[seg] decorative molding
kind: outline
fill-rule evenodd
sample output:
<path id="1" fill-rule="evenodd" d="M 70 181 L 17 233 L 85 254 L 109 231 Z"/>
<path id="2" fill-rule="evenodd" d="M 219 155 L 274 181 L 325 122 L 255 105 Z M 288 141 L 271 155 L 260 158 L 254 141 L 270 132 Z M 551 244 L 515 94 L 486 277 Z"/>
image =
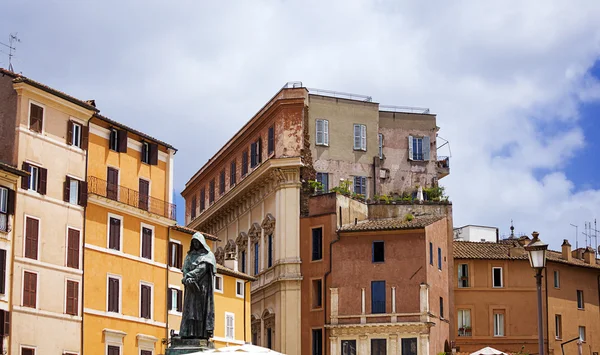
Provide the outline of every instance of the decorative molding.
<path id="1" fill-rule="evenodd" d="M 39 267 L 67 273 L 75 275 L 82 275 L 84 270 L 71 268 L 69 267 L 61 266 L 37 260 L 23 257 L 15 256 L 14 260 L 21 263 Z"/>
<path id="2" fill-rule="evenodd" d="M 401 323 L 378 323 L 331 325 L 325 325 L 326 328 L 330 329 L 330 333 L 332 337 L 355 336 L 360 336 L 376 334 L 387 335 L 391 333 L 429 334 L 430 323 L 412 322 L 403 322 Z"/>
<path id="3" fill-rule="evenodd" d="M 88 203 L 93 203 L 104 207 L 111 208 L 138 218 L 155 223 L 162 226 L 169 227 L 177 224 L 177 220 L 171 220 L 167 218 L 157 215 L 151 213 L 123 203 L 117 201 L 93 194 L 88 194 Z"/>
<path id="4" fill-rule="evenodd" d="M 236 244 L 232 239 L 228 239 L 224 250 L 225 252 L 225 259 L 228 260 L 235 259 L 236 257 Z"/>
<path id="5" fill-rule="evenodd" d="M 35 139 L 40 139 L 47 142 L 55 145 L 64 149 L 68 150 L 73 153 L 84 156 L 86 155 L 86 151 L 78 147 L 69 145 L 66 143 L 50 137 L 46 135 L 38 133 L 32 131 L 26 126 L 21 125 L 16 128 L 17 132 L 18 131 L 25 134 L 30 136 Z"/>
<path id="6" fill-rule="evenodd" d="M 100 311 L 94 309 L 88 308 L 84 308 L 84 313 L 100 316 L 116 319 L 131 321 L 143 324 L 146 324 L 159 327 L 166 328 L 166 323 L 132 316 L 112 312 Z"/>
<path id="7" fill-rule="evenodd" d="M 57 205 L 63 207 L 79 211 L 83 213 L 84 209 L 82 206 L 70 204 L 70 203 L 51 197 L 47 195 L 42 195 L 37 192 L 27 189 L 23 189 L 19 185 L 18 192 L 26 196 L 34 198 L 45 202 L 49 202 Z"/>
<path id="8" fill-rule="evenodd" d="M 167 268 L 167 265 L 148 259 L 143 258 L 129 254 L 119 251 L 98 246 L 93 244 L 86 243 L 84 246 L 85 248 L 108 254 L 115 256 L 122 257 L 131 260 L 140 262 L 154 266 L 162 268 Z"/>
<path id="9" fill-rule="evenodd" d="M 240 252 L 243 251 L 245 251 L 247 249 L 248 241 L 248 237 L 247 233 L 243 232 L 240 232 L 238 238 L 236 239 L 236 243 Z"/>
<path id="10" fill-rule="evenodd" d="M 128 333 L 119 330 L 115 330 L 106 328 L 103 329 L 105 343 L 112 343 L 116 344 L 123 345 L 123 339 L 127 334 Z"/>
<path id="11" fill-rule="evenodd" d="M 259 223 L 254 222 L 248 232 L 248 236 L 249 236 L 252 243 L 255 243 L 259 241 L 260 240 L 261 232 L 261 227 Z"/>
<path id="12" fill-rule="evenodd" d="M 265 235 L 266 236 L 273 233 L 275 229 L 275 224 L 276 220 L 273 216 L 272 214 L 268 213 L 267 214 L 265 218 L 262 222 L 261 226 L 264 231 Z"/>
<path id="13" fill-rule="evenodd" d="M 12 306 L 12 311 L 34 315 L 38 317 L 47 317 L 76 322 L 81 322 L 83 317 L 79 316 L 75 316 L 43 310 L 34 308 L 26 307 L 15 305 Z"/>
<path id="14" fill-rule="evenodd" d="M 89 132 L 107 140 L 110 139 L 110 130 L 100 126 L 93 123 L 90 126 Z M 127 147 L 139 152 L 141 152 L 142 148 L 142 143 L 133 139 L 128 136 L 127 143 Z M 158 155 L 159 160 L 166 163 L 169 159 L 169 154 L 166 153 L 159 150 Z"/>
<path id="15" fill-rule="evenodd" d="M 215 252 L 214 255 L 215 253 L 216 262 L 221 265 L 225 264 L 224 263 L 224 259 L 225 255 L 224 249 L 222 247 L 218 247 Z"/>

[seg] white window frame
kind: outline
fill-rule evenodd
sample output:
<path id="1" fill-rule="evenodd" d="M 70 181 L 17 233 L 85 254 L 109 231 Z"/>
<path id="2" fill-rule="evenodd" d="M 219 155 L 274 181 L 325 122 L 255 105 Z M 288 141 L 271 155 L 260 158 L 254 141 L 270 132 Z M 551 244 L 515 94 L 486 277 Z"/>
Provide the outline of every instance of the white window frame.
<path id="1" fill-rule="evenodd" d="M 63 313 L 68 316 L 73 317 L 81 317 L 81 306 L 80 308 L 81 302 L 80 304 L 81 296 L 81 281 L 77 279 L 66 277 L 65 276 L 64 287 L 63 308 Z M 77 315 L 73 315 L 69 314 L 66 313 L 67 309 L 66 310 L 67 304 L 67 285 L 68 281 L 76 282 L 77 284 L 77 303 Z"/>
<path id="2" fill-rule="evenodd" d="M 151 163 L 149 161 L 150 154 L 149 149 L 150 146 L 148 142 L 144 141 L 140 143 L 142 144 L 141 152 L 144 152 L 144 146 L 145 148 L 145 156 L 142 156 L 141 159 L 142 163 L 147 164 Z"/>
<path id="3" fill-rule="evenodd" d="M 106 312 L 112 314 L 112 313 L 117 314 L 123 314 L 122 303 L 122 287 L 123 289 L 122 279 L 121 275 L 119 275 L 107 273 L 106 284 Z M 108 310 L 109 296 L 109 279 L 111 278 L 118 279 L 119 281 L 119 312 L 113 312 Z"/>
<path id="4" fill-rule="evenodd" d="M 115 151 L 116 152 L 120 152 L 118 151 L 119 145 L 119 130 L 113 127 L 112 126 L 109 130 L 109 150 Z M 115 146 L 113 150 L 113 146 L 111 144 L 111 135 L 114 130 L 115 134 Z"/>
<path id="5" fill-rule="evenodd" d="M 503 268 L 501 267 L 492 267 L 492 288 L 504 288 L 503 272 Z M 496 286 L 494 283 L 494 271 L 497 269 L 501 270 L 500 271 L 500 286 Z"/>
<path id="6" fill-rule="evenodd" d="M 582 342 L 586 342 L 586 336 L 585 332 L 586 328 L 585 326 L 579 326 L 578 329 L 579 337 Z"/>
<path id="7" fill-rule="evenodd" d="M 141 222 L 140 225 L 140 245 L 139 254 L 140 258 L 144 259 L 145 260 L 154 260 L 155 244 L 155 226 L 151 225 Z M 145 228 L 150 229 L 152 233 L 151 240 L 151 259 L 147 259 L 143 257 L 142 258 L 143 237 L 143 228 Z"/>
<path id="8" fill-rule="evenodd" d="M 72 136 L 72 146 L 76 147 L 81 148 L 82 138 L 82 130 L 83 126 L 82 124 L 71 121 L 73 125 Z"/>
<path id="9" fill-rule="evenodd" d="M 30 176 L 28 180 L 29 184 L 28 188 L 29 190 L 37 192 L 40 183 L 39 178 L 40 167 L 39 166 L 34 164 L 28 163 L 29 164 L 29 168 Z M 32 188 L 32 185 L 35 185 L 34 188 Z"/>
<path id="10" fill-rule="evenodd" d="M 560 314 L 555 314 L 555 339 L 560 340 L 558 339 L 562 339 L 562 315 Z"/>
<path id="11" fill-rule="evenodd" d="M 173 266 L 168 265 L 169 258 L 169 254 L 167 257 L 167 263 L 168 267 L 174 271 L 179 271 L 182 270 Z M 177 244 L 181 245 L 183 249 L 183 245 L 181 241 L 173 239 L 170 238 L 169 241 L 170 242 Z M 171 246 L 169 242 L 169 248 L 168 252 L 171 253 L 174 251 L 171 248 Z M 175 260 L 175 258 L 172 258 L 172 260 Z M 183 255 L 183 251 L 182 249 L 182 253 Z M 177 256 L 175 255 L 174 255 L 175 257 Z M 183 262 L 181 263 L 183 264 Z M 181 266 L 183 267 L 183 265 Z M 176 251 L 175 252 L 176 254 Z"/>
<path id="12" fill-rule="evenodd" d="M 30 349 L 34 351 L 34 355 L 37 354 L 37 347 L 33 346 L 25 345 L 20 344 L 19 347 L 19 355 L 21 355 L 24 348 L 26 349 Z"/>
<path id="13" fill-rule="evenodd" d="M 114 342 L 106 342 L 105 350 L 105 354 L 108 355 L 108 346 L 114 346 L 119 348 L 119 355 L 123 355 L 123 346 L 122 342 L 121 344 Z"/>
<path id="14" fill-rule="evenodd" d="M 493 313 L 493 320 L 494 324 L 493 325 L 494 337 L 504 337 L 505 335 L 505 314 L 503 313 Z M 500 327 L 500 317 L 501 319 L 502 327 Z"/>
<path id="15" fill-rule="evenodd" d="M 458 329 L 467 327 L 472 327 L 471 324 L 471 310 L 469 309 L 458 309 L 457 313 Z M 469 324 L 465 324 L 465 313 L 469 313 Z"/>
<path id="16" fill-rule="evenodd" d="M 223 294 L 224 292 L 223 277 L 220 275 L 216 274 L 215 276 L 214 285 L 214 292 L 220 293 Z M 218 278 L 220 280 L 219 285 L 220 283 L 220 288 L 217 288 L 217 280 Z"/>
<path id="17" fill-rule="evenodd" d="M 25 308 L 24 303 L 24 276 L 25 272 L 36 274 L 36 304 L 34 308 L 31 309 L 39 309 L 39 296 L 40 292 L 39 287 L 40 281 L 39 272 L 34 270 L 28 269 L 23 268 L 21 274 L 22 274 L 21 281 L 21 301 L 20 306 Z M 28 308 L 32 308 L 30 307 L 25 307 Z"/>
<path id="18" fill-rule="evenodd" d="M 118 215 L 108 212 L 107 223 L 106 245 L 107 250 L 108 249 L 115 252 L 123 253 L 123 220 L 124 220 L 123 216 Z M 119 234 L 120 232 L 119 241 L 120 243 L 119 250 L 110 249 L 109 247 L 110 243 L 110 218 L 114 218 L 120 220 L 120 229 Z"/>
<path id="19" fill-rule="evenodd" d="M 31 105 L 33 104 L 42 108 L 43 109 L 42 120 L 42 125 L 41 132 L 35 132 L 33 133 L 41 134 L 45 133 L 46 113 L 46 106 L 38 102 L 33 100 L 29 100 L 28 111 L 28 124 L 27 129 L 30 130 L 31 124 Z"/>
<path id="20" fill-rule="evenodd" d="M 364 124 L 354 124 L 353 127 L 353 149 L 357 151 L 367 151 L 367 134 L 366 125 Z M 357 135 L 357 128 L 359 129 L 358 136 Z M 357 139 L 359 144 L 357 146 Z"/>
<path id="21" fill-rule="evenodd" d="M 316 119 L 315 127 L 316 131 L 315 137 L 315 145 L 320 146 L 329 146 L 329 133 L 328 131 L 329 121 L 325 119 Z M 321 139 L 319 139 L 319 132 L 321 135 Z"/>
<path id="22" fill-rule="evenodd" d="M 33 216 L 25 214 L 24 216 L 23 237 L 22 256 L 25 257 L 26 245 L 27 223 L 27 218 L 29 218 L 34 219 L 38 221 L 38 230 L 37 251 L 37 259 L 29 259 L 32 260 L 41 260 L 41 247 L 40 249 L 41 237 L 42 223 L 40 218 Z"/>
<path id="23" fill-rule="evenodd" d="M 585 301 L 584 294 L 583 290 L 576 290 L 576 294 L 577 300 L 576 298 L 577 305 L 577 309 L 580 310 L 584 310 L 585 308 Z M 579 305 L 579 296 L 581 293 L 581 308 Z"/>
<path id="24" fill-rule="evenodd" d="M 383 134 L 379 133 L 378 136 L 378 142 L 379 158 L 382 159 L 383 159 L 383 154 L 384 138 Z"/>
<path id="25" fill-rule="evenodd" d="M 458 288 L 467 288 L 471 287 L 470 281 L 469 270 L 469 264 L 467 263 L 462 263 L 458 265 L 457 275 L 458 277 Z M 461 276 L 462 277 L 466 277 L 467 281 L 467 286 L 462 286 Z M 464 265 L 466 265 L 467 275 L 461 275 L 462 267 Z"/>
<path id="26" fill-rule="evenodd" d="M 73 178 L 69 176 L 69 203 L 74 205 L 78 205 L 79 203 L 79 190 L 80 180 L 78 179 Z M 75 198 L 75 202 L 72 201 L 73 195 L 73 183 L 75 183 L 76 189 Z"/>
<path id="27" fill-rule="evenodd" d="M 245 289 L 245 285 L 243 280 L 236 279 L 236 297 L 240 298 L 244 298 Z M 238 293 L 238 286 L 241 285 L 241 289 L 242 293 Z"/>
<path id="28" fill-rule="evenodd" d="M 553 278 L 554 288 L 559 289 L 560 289 L 560 274 L 559 270 L 554 270 L 553 274 Z"/>
<path id="29" fill-rule="evenodd" d="M 354 176 L 353 181 L 353 192 L 357 194 L 361 194 L 366 196 L 368 195 L 367 184 L 367 177 L 363 176 Z M 361 187 L 364 187 L 364 193 L 361 191 L 357 191 L 356 186 L 357 188 L 356 181 L 357 177 L 359 179 L 361 179 Z"/>
<path id="30" fill-rule="evenodd" d="M 8 210 L 8 188 L 4 187 L 5 186 L 0 186 L 0 213 L 2 213 L 6 214 Z"/>
<path id="31" fill-rule="evenodd" d="M 229 339 L 234 340 L 235 338 L 235 314 L 230 312 L 225 312 L 225 332 L 224 334 L 226 339 Z M 231 331 L 231 336 L 228 336 L 228 328 L 227 319 L 230 318 L 231 318 L 232 322 Z"/>
<path id="32" fill-rule="evenodd" d="M 141 311 L 142 293 L 142 286 L 149 286 L 150 288 L 150 318 L 146 320 L 150 321 L 154 320 L 154 284 L 146 281 L 140 281 L 139 284 L 139 296 L 138 300 L 139 300 L 138 314 L 140 319 L 147 319 L 142 317 Z"/>
<path id="33" fill-rule="evenodd" d="M 170 289 L 170 293 L 169 297 L 171 298 L 171 307 L 168 311 L 172 314 L 182 315 L 181 314 L 181 312 L 177 310 L 177 295 L 181 290 L 180 286 L 170 285 L 168 287 L 169 291 Z M 175 302 L 173 302 L 173 295 L 175 295 Z"/>

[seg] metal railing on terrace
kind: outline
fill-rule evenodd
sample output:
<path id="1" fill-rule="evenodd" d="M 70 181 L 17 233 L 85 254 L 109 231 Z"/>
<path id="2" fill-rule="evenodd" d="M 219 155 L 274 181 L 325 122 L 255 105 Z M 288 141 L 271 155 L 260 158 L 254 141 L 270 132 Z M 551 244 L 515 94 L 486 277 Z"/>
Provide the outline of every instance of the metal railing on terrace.
<path id="1" fill-rule="evenodd" d="M 380 111 L 390 112 L 407 113 L 425 114 L 429 114 L 431 109 L 427 108 L 416 107 L 404 106 L 382 105 L 379 106 Z"/>
<path id="2" fill-rule="evenodd" d="M 307 88 L 309 93 L 318 95 L 331 97 L 338 98 L 353 100 L 367 102 L 372 102 L 372 97 L 364 95 L 348 93 L 335 91 L 311 88 Z"/>
<path id="3" fill-rule="evenodd" d="M 141 194 L 137 191 L 115 184 L 110 184 L 105 180 L 92 176 L 88 177 L 88 194 L 96 195 L 120 202 L 133 207 L 164 217 L 174 220 L 176 219 L 176 205 L 165 201 Z"/>

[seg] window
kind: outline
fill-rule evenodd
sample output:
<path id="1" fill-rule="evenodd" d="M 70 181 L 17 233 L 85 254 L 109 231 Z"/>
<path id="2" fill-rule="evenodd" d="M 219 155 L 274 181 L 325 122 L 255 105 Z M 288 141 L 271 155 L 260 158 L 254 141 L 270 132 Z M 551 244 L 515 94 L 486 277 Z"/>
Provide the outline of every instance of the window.
<path id="1" fill-rule="evenodd" d="M 122 221 L 120 218 L 109 216 L 109 243 L 108 248 L 115 250 L 121 250 L 121 233 Z"/>
<path id="2" fill-rule="evenodd" d="M 469 275 L 468 264 L 459 264 L 458 271 L 458 287 L 460 288 L 464 288 L 469 287 Z"/>
<path id="3" fill-rule="evenodd" d="M 21 355 L 35 355 L 36 353 L 34 348 L 21 347 Z M 108 355 L 113 355 L 111 354 L 110 354 Z"/>
<path id="4" fill-rule="evenodd" d="M 156 144 L 151 143 L 147 142 L 142 142 L 141 153 L 141 161 L 144 163 L 151 165 L 158 165 L 158 145 Z"/>
<path id="5" fill-rule="evenodd" d="M 151 350 L 140 350 L 140 355 L 153 355 L 153 351 Z"/>
<path id="6" fill-rule="evenodd" d="M 68 228 L 67 237 L 67 263 L 66 261 L 67 266 L 72 268 L 79 269 L 80 249 L 80 231 L 72 228 Z"/>
<path id="7" fill-rule="evenodd" d="M 500 267 L 493 267 L 492 269 L 493 287 L 496 288 L 502 288 L 503 286 L 503 281 L 502 268 Z"/>
<path id="8" fill-rule="evenodd" d="M 0 293 L 2 294 L 6 294 L 6 277 L 7 255 L 7 251 L 4 249 L 0 249 L 0 269 L 1 267 L 0 274 Z M 0 328 L 1 330 L 2 323 L 0 323 Z"/>
<path id="9" fill-rule="evenodd" d="M 25 162 L 23 162 L 22 166 L 22 170 L 28 171 L 30 174 L 29 178 L 28 176 L 22 177 L 22 188 L 27 189 L 38 192 L 40 194 L 45 195 L 47 186 L 47 169 L 42 168 Z"/>
<path id="10" fill-rule="evenodd" d="M 366 195 L 366 177 L 360 176 L 355 176 L 354 179 L 354 192 L 357 194 Z"/>
<path id="11" fill-rule="evenodd" d="M 13 214 L 14 212 L 14 204 L 15 198 L 14 191 L 4 187 L 0 187 L 0 232 L 9 232 L 8 219 L 8 215 Z"/>
<path id="12" fill-rule="evenodd" d="M 209 184 L 209 204 L 211 204 L 214 202 L 215 198 L 215 181 L 216 180 L 212 179 Z"/>
<path id="13" fill-rule="evenodd" d="M 81 181 L 67 176 L 64 183 L 63 198 L 64 201 L 69 203 L 75 205 L 85 206 L 87 202 L 87 184 L 85 181 Z"/>
<path id="14" fill-rule="evenodd" d="M 316 228 L 312 229 L 312 260 L 314 261 L 318 260 L 322 260 L 322 237 L 323 231 L 322 227 L 318 227 L 320 228 Z"/>
<path id="15" fill-rule="evenodd" d="M 372 261 L 373 263 L 378 262 L 383 262 L 385 261 L 384 254 L 384 242 L 382 241 L 374 241 L 372 245 Z"/>
<path id="16" fill-rule="evenodd" d="M 430 136 L 419 137 L 409 136 L 408 138 L 409 156 L 409 160 L 418 161 L 426 161 L 430 160 Z"/>
<path id="17" fill-rule="evenodd" d="M 111 128 L 110 130 L 109 145 L 109 149 L 118 152 L 127 152 L 127 131 L 123 130 L 119 130 L 115 128 Z M 150 152 L 150 161 L 152 158 L 152 152 Z M 149 145 L 149 151 L 151 146 Z"/>
<path id="18" fill-rule="evenodd" d="M 196 215 L 196 195 L 192 196 L 190 204 L 190 216 L 191 220 L 195 219 Z"/>
<path id="19" fill-rule="evenodd" d="M 78 316 L 78 302 L 79 284 L 77 281 L 67 280 L 66 283 L 66 302 L 65 313 L 71 315 Z"/>
<path id="20" fill-rule="evenodd" d="M 560 288 L 560 278 L 559 271 L 557 270 L 555 270 L 553 274 L 554 276 L 554 288 Z"/>
<path id="21" fill-rule="evenodd" d="M 246 273 L 246 252 L 247 251 L 243 250 L 239 253 L 241 254 L 240 257 L 241 263 L 240 268 L 242 273 Z"/>
<path id="22" fill-rule="evenodd" d="M 0 213 L 2 213 L 6 214 L 8 210 L 8 189 L 4 187 L 0 187 Z"/>
<path id="23" fill-rule="evenodd" d="M 323 333 L 322 329 L 312 329 L 311 334 L 312 332 L 312 355 L 322 355 L 323 353 Z"/>
<path id="24" fill-rule="evenodd" d="M 584 304 L 584 299 L 583 290 L 577 290 L 577 305 L 578 309 L 584 309 L 585 303 Z"/>
<path id="25" fill-rule="evenodd" d="M 200 191 L 200 204 L 199 202 L 200 212 L 201 212 L 205 210 L 205 201 L 206 197 L 205 188 L 203 187 Z"/>
<path id="26" fill-rule="evenodd" d="M 69 121 L 68 124 L 67 140 L 67 144 L 73 146 L 80 148 L 82 148 L 82 125 L 77 123 L 73 121 Z"/>
<path id="27" fill-rule="evenodd" d="M 378 134 L 378 146 L 379 158 L 382 159 L 383 159 L 383 134 Z"/>
<path id="28" fill-rule="evenodd" d="M 25 307 L 36 308 L 37 302 L 37 274 L 33 272 L 24 271 L 23 276 L 23 300 L 22 305 Z"/>
<path id="29" fill-rule="evenodd" d="M 271 234 L 269 234 L 267 238 L 267 267 L 269 268 L 273 266 L 273 235 Z"/>
<path id="30" fill-rule="evenodd" d="M 149 181 L 140 178 L 139 180 L 138 187 L 139 185 L 138 208 L 139 208 L 147 211 L 149 206 L 150 183 Z"/>
<path id="31" fill-rule="evenodd" d="M 219 181 L 219 192 L 221 195 L 224 194 L 225 190 L 225 169 L 224 169 L 220 172 Z"/>
<path id="32" fill-rule="evenodd" d="M 115 277 L 108 277 L 107 304 L 107 311 L 111 312 L 120 313 L 120 279 Z"/>
<path id="33" fill-rule="evenodd" d="M 562 339 L 562 316 L 557 314 L 556 316 L 555 314 L 555 338 L 558 339 Z"/>
<path id="34" fill-rule="evenodd" d="M 183 248 L 181 244 L 174 242 L 169 242 L 169 266 L 174 268 L 181 269 L 182 267 L 182 260 Z"/>
<path id="35" fill-rule="evenodd" d="M 316 280 L 312 280 L 312 307 L 313 309 L 322 307 L 322 282 L 321 278 Z"/>
<path id="36" fill-rule="evenodd" d="M 373 355 L 386 355 L 387 353 L 387 348 L 386 339 L 371 339 L 371 350 L 370 354 Z"/>
<path id="37" fill-rule="evenodd" d="M 259 245 L 257 241 L 255 244 L 254 242 L 254 275 L 258 275 L 259 271 Z"/>
<path id="38" fill-rule="evenodd" d="M 440 319 L 444 319 L 444 304 L 443 299 L 441 296 L 439 300 L 440 310 Z"/>
<path id="39" fill-rule="evenodd" d="M 321 188 L 316 191 L 316 192 L 325 193 L 329 192 L 328 175 L 328 173 L 321 173 L 317 172 L 316 175 L 316 181 L 320 183 L 322 186 Z"/>
<path id="40" fill-rule="evenodd" d="M 262 162 L 262 145 L 260 137 L 259 139 L 251 144 L 250 153 L 250 157 L 251 161 L 250 164 L 253 169 L 255 167 Z"/>
<path id="41" fill-rule="evenodd" d="M 497 313 L 495 311 L 493 315 L 494 319 L 494 336 L 504 336 L 504 313 Z"/>
<path id="42" fill-rule="evenodd" d="M 248 150 L 245 150 L 242 154 L 242 161 L 241 172 L 241 176 L 244 177 L 248 174 Z"/>
<path id="43" fill-rule="evenodd" d="M 31 217 L 26 217 L 25 234 L 25 244 L 24 257 L 38 260 L 39 229 L 39 220 Z"/>
<path id="44" fill-rule="evenodd" d="M 236 296 L 243 298 L 245 295 L 245 286 L 243 281 L 237 280 L 236 281 Z"/>
<path id="45" fill-rule="evenodd" d="M 385 313 L 386 309 L 386 294 L 385 281 L 371 281 L 371 299 L 372 303 L 371 308 L 373 314 Z"/>
<path id="46" fill-rule="evenodd" d="M 433 255 L 433 245 L 431 241 L 429 244 L 429 253 L 430 265 L 433 265 L 434 264 Z"/>
<path id="47" fill-rule="evenodd" d="M 266 346 L 268 349 L 272 349 L 273 344 L 272 343 L 272 329 L 270 328 L 268 328 L 265 330 L 266 334 Z"/>
<path id="48" fill-rule="evenodd" d="M 457 313 L 458 323 L 458 336 L 472 336 L 471 323 L 470 310 L 468 309 L 459 309 Z"/>
<path id="49" fill-rule="evenodd" d="M 29 126 L 30 130 L 36 132 L 41 133 L 43 128 L 43 124 L 44 108 L 38 105 L 31 103 L 30 104 L 30 109 Z"/>
<path id="50" fill-rule="evenodd" d="M 119 190 L 119 172 L 116 168 L 108 167 L 107 170 L 107 198 L 114 200 L 118 200 Z"/>
<path id="51" fill-rule="evenodd" d="M 148 164 L 149 164 L 149 143 L 147 142 L 142 142 L 141 159 L 142 162 Z"/>
<path id="52" fill-rule="evenodd" d="M 230 339 L 234 339 L 235 321 L 234 315 L 233 313 L 225 312 L 225 325 L 226 323 L 225 332 L 225 338 Z"/>
<path id="53" fill-rule="evenodd" d="M 442 270 L 442 252 L 441 248 L 438 247 L 438 269 L 441 270 Z"/>
<path id="54" fill-rule="evenodd" d="M 0 310 L 0 337 L 10 336 L 10 314 L 8 311 Z"/>
<path id="55" fill-rule="evenodd" d="M 236 162 L 235 160 L 230 163 L 230 188 L 234 186 L 236 183 L 236 176 L 237 172 L 236 167 Z"/>
<path id="56" fill-rule="evenodd" d="M 107 348 L 107 355 L 120 355 L 120 347 L 118 346 L 108 345 Z"/>
<path id="57" fill-rule="evenodd" d="M 584 342 L 586 341 L 585 328 L 584 326 L 579 326 L 578 331 L 579 329 L 579 336 L 580 340 Z"/>
<path id="58" fill-rule="evenodd" d="M 356 340 L 341 340 L 341 355 L 356 355 L 357 351 Z M 404 351 L 403 354 L 405 354 Z"/>
<path id="59" fill-rule="evenodd" d="M 148 259 L 152 259 L 153 239 L 153 232 L 152 228 L 142 227 L 141 236 L 141 257 L 144 258 Z"/>
<path id="60" fill-rule="evenodd" d="M 366 125 L 360 124 L 354 124 L 354 150 L 358 150 L 365 151 L 367 150 L 366 137 Z"/>
<path id="61" fill-rule="evenodd" d="M 147 284 L 140 284 L 140 318 L 151 319 L 152 317 L 152 286 Z"/>
<path id="62" fill-rule="evenodd" d="M 215 291 L 223 293 L 223 280 L 222 276 L 218 275 L 215 275 L 215 286 L 214 284 Z"/>
<path id="63" fill-rule="evenodd" d="M 274 154 L 275 146 L 275 137 L 274 126 L 270 126 L 268 130 L 268 153 L 269 157 L 273 152 Z"/>
<path id="64" fill-rule="evenodd" d="M 329 134 L 328 130 L 329 126 L 328 120 L 321 119 L 317 119 L 316 122 L 316 145 L 327 146 L 329 145 Z"/>
<path id="65" fill-rule="evenodd" d="M 183 293 L 181 290 L 173 288 L 169 288 L 169 292 L 170 292 L 168 300 L 168 309 L 171 311 L 178 312 L 182 312 L 182 297 Z"/>

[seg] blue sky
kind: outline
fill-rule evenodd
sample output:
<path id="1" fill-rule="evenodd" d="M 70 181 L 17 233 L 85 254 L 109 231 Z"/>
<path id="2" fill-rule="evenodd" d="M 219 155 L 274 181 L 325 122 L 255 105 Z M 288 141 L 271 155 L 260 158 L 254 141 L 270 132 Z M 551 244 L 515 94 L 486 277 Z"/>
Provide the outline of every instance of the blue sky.
<path id="1" fill-rule="evenodd" d="M 451 142 L 451 174 L 441 181 L 453 202 L 454 225 L 479 224 L 496 226 L 506 235 L 512 218 L 517 231 L 530 234 L 534 229 L 557 250 L 563 239 L 573 235 L 570 223 L 581 225 L 597 216 L 600 205 L 600 184 L 596 177 L 600 127 L 595 123 L 600 109 L 600 25 L 600 1 L 580 1 L 576 7 L 565 1 L 464 1 L 458 2 L 366 1 L 239 1 L 201 2 L 186 0 L 173 3 L 150 1 L 8 1 L 0 15 L 0 40 L 17 31 L 21 39 L 13 65 L 17 71 L 82 99 L 94 99 L 103 114 L 177 146 L 175 166 L 175 192 L 180 217 L 185 212 L 179 193 L 188 179 L 287 81 L 299 80 L 311 87 L 368 95 L 381 104 L 428 107 L 437 115 L 440 135 Z M 0 66 L 7 67 L 6 57 L 0 54 Z"/>

